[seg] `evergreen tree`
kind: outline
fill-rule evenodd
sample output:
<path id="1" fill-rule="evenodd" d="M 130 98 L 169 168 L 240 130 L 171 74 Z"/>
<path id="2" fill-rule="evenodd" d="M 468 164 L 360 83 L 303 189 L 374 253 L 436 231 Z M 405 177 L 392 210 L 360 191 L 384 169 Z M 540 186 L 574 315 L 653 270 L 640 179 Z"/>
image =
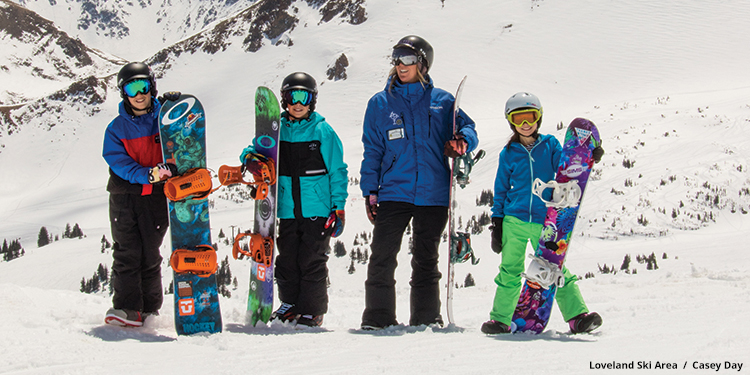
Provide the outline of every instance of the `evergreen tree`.
<path id="1" fill-rule="evenodd" d="M 63 238 L 70 238 L 71 236 L 71 227 L 69 223 L 67 223 L 66 226 L 65 230 L 63 234 Z"/>
<path id="2" fill-rule="evenodd" d="M 464 287 L 471 287 L 476 285 L 473 276 L 470 274 L 472 273 L 468 273 L 465 279 L 464 283 Z"/>
<path id="3" fill-rule="evenodd" d="M 48 245 L 50 242 L 50 235 L 46 227 L 42 226 L 40 229 L 38 236 L 38 240 L 37 243 L 38 247 L 42 247 Z"/>
<path id="4" fill-rule="evenodd" d="M 68 238 L 79 238 L 79 239 L 84 237 L 84 234 L 78 224 L 76 223 L 72 229 L 70 233 L 70 237 Z"/>
<path id="5" fill-rule="evenodd" d="M 338 239 L 334 245 L 334 255 L 337 257 L 343 257 L 347 255 L 347 251 L 344 244 L 339 240 Z"/>

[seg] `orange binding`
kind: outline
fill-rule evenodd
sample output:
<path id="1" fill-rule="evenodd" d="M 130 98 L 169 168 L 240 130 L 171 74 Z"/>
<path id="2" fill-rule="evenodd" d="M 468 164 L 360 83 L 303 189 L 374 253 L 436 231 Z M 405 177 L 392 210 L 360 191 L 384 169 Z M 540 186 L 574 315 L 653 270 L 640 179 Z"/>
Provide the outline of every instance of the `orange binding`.
<path id="1" fill-rule="evenodd" d="M 250 182 L 243 180 L 243 174 L 245 169 L 244 165 L 235 167 L 231 166 L 223 165 L 219 168 L 218 177 L 222 186 L 227 186 L 239 183 L 252 186 L 251 195 L 255 200 L 264 200 L 268 195 L 270 186 L 276 183 L 276 176 L 275 163 L 273 159 L 264 156 L 260 154 L 249 154 L 258 161 L 254 165 L 259 167 L 253 173 L 254 181 Z"/>
<path id="2" fill-rule="evenodd" d="M 173 251 L 170 257 L 170 265 L 176 273 L 192 273 L 200 277 L 207 277 L 216 272 L 218 268 L 217 258 L 217 254 L 214 248 L 209 245 L 198 245 L 195 250 L 179 249 Z"/>
<path id="3" fill-rule="evenodd" d="M 250 257 L 256 262 L 265 264 L 267 266 L 271 266 L 271 262 L 274 248 L 274 244 L 272 239 L 255 233 L 239 233 L 235 238 L 233 246 L 233 258 L 237 260 L 240 254 Z M 248 246 L 240 247 L 240 240 L 246 236 L 250 238 Z"/>
<path id="4" fill-rule="evenodd" d="M 205 199 L 212 191 L 212 184 L 210 172 L 204 168 L 194 168 L 187 171 L 181 175 L 169 178 L 165 183 L 164 188 L 165 195 L 172 201 L 181 201 L 190 198 L 197 200 Z"/>

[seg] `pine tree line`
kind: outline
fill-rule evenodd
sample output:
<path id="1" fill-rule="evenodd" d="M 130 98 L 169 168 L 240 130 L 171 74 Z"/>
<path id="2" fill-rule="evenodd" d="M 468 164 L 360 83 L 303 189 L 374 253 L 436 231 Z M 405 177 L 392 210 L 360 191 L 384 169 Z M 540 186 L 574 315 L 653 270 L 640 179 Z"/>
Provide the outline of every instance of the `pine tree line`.
<path id="1" fill-rule="evenodd" d="M 4 239 L 1 251 L 2 255 L 2 259 L 5 261 L 10 261 L 18 258 L 25 255 L 25 251 L 20 243 L 20 239 L 12 240 L 9 244 L 7 240 L 8 239 Z"/>
<path id="2" fill-rule="evenodd" d="M 59 236 L 54 236 L 48 231 L 46 227 L 42 226 L 38 234 L 37 246 L 42 247 L 47 245 L 55 241 L 59 240 Z M 72 228 L 68 222 L 64 231 L 61 238 L 78 238 L 80 239 L 86 237 L 77 222 Z M 103 238 L 103 242 L 106 240 Z"/>
<path id="3" fill-rule="evenodd" d="M 84 276 L 81 280 L 80 292 L 88 294 L 97 293 L 106 289 L 107 289 L 110 295 L 113 295 L 112 280 L 114 275 L 108 271 L 107 266 L 100 263 L 96 271 L 91 278 L 87 279 Z"/>

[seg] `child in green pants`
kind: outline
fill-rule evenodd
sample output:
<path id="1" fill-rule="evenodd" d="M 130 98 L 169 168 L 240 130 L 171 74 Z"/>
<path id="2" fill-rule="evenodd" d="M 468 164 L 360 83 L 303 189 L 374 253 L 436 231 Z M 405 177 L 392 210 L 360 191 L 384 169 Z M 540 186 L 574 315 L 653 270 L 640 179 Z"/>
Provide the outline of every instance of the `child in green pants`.
<path id="1" fill-rule="evenodd" d="M 505 114 L 514 133 L 500 154 L 498 171 L 496 176 L 492 214 L 493 229 L 491 246 L 494 252 L 503 256 L 495 282 L 497 287 L 490 319 L 482 325 L 481 331 L 488 334 L 510 333 L 510 325 L 521 291 L 521 275 L 524 271 L 524 261 L 528 240 L 535 248 L 539 241 L 547 211 L 544 202 L 532 193 L 532 181 L 538 178 L 544 181 L 554 180 L 562 149 L 558 140 L 553 135 L 543 135 L 538 133 L 542 117 L 542 105 L 535 95 L 527 93 L 517 93 L 507 100 Z M 601 326 L 602 320 L 598 313 L 590 313 L 576 284 L 577 278 L 563 266 L 564 286 L 559 288 L 555 297 L 564 319 L 568 322 L 573 333 L 589 332 Z M 600 148 L 595 150 L 594 159 L 599 160 L 604 151 Z"/>

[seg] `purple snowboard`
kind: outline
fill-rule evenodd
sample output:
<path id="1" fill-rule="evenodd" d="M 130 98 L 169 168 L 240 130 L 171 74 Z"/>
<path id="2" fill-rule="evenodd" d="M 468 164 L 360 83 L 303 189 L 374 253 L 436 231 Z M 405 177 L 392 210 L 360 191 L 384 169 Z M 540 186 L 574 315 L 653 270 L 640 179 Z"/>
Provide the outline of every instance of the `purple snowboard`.
<path id="1" fill-rule="evenodd" d="M 558 167 L 555 181 L 560 184 L 576 181 L 580 190 L 577 202 L 569 207 L 562 208 L 548 207 L 545 222 L 535 255 L 548 261 L 554 266 L 562 268 L 568 249 L 581 201 L 593 164 L 592 151 L 602 143 L 597 128 L 591 121 L 581 118 L 576 118 L 571 123 L 566 132 L 560 163 Z M 545 328 L 549 320 L 557 287 L 554 283 L 546 289 L 527 279 L 524 284 L 512 320 L 511 329 L 515 332 L 522 332 L 541 333 Z"/>

